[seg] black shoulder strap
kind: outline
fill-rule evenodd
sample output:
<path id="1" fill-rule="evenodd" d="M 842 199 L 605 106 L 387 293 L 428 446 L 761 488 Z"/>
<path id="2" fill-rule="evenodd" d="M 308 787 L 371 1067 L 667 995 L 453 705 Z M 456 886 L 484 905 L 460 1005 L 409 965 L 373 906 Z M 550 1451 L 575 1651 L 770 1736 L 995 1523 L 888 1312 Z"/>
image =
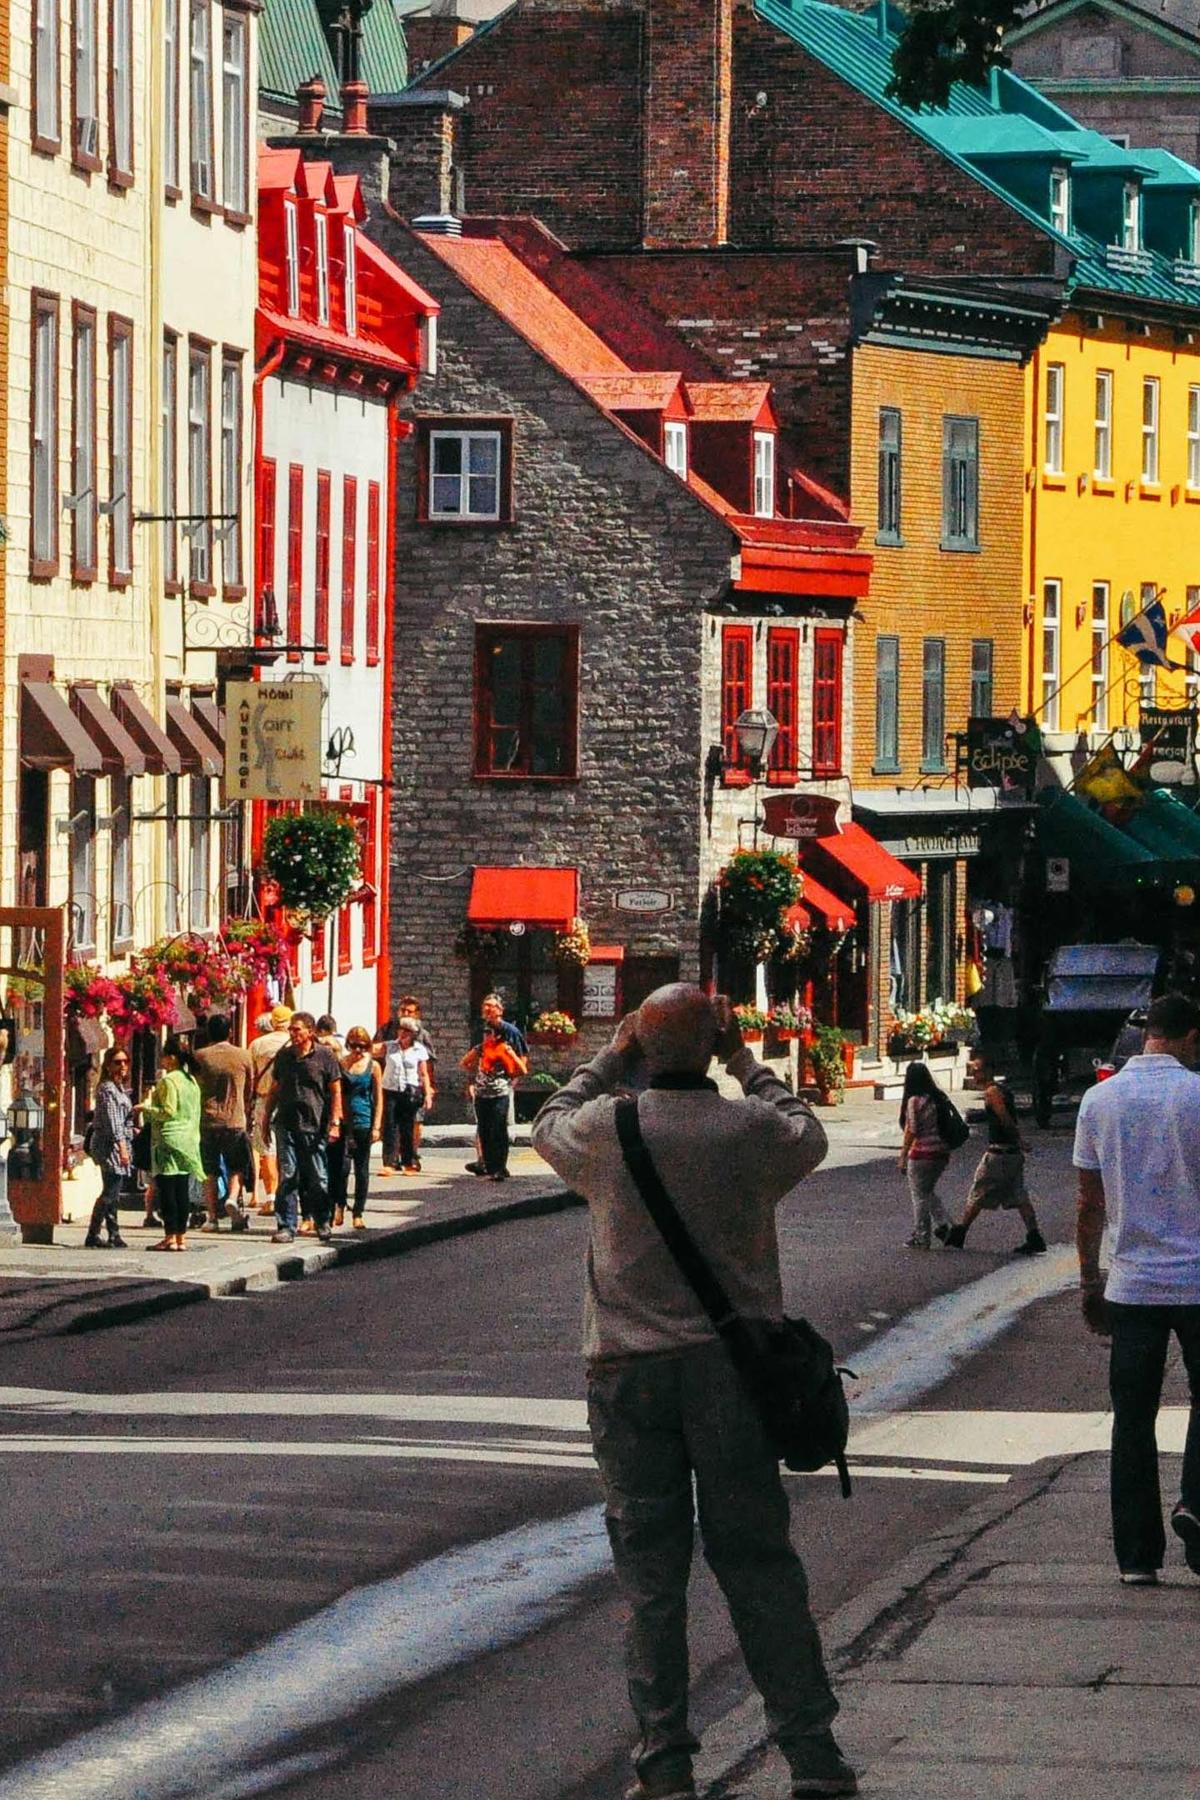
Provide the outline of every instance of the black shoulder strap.
<path id="1" fill-rule="evenodd" d="M 616 1128 L 624 1158 L 630 1174 L 669 1250 L 718 1332 L 724 1334 L 739 1319 L 720 1283 L 688 1232 L 661 1180 L 642 1135 L 636 1097 L 618 1100 L 616 1107 Z"/>

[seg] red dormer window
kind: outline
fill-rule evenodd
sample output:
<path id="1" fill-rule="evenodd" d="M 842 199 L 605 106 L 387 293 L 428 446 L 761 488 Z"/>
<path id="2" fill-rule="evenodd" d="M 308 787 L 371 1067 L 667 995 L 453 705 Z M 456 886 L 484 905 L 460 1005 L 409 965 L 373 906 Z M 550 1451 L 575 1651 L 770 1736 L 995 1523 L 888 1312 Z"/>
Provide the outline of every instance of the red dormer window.
<path id="1" fill-rule="evenodd" d="M 289 316 L 296 317 L 300 311 L 299 246 L 298 212 L 295 200 L 285 200 L 284 205 L 286 252 L 287 310 Z"/>
<path id="2" fill-rule="evenodd" d="M 355 335 L 357 330 L 357 280 L 355 227 L 347 222 L 343 229 L 344 257 L 344 301 L 345 329 L 348 335 Z"/>
<path id="3" fill-rule="evenodd" d="M 328 217 L 323 211 L 315 211 L 314 218 L 316 257 L 316 289 L 317 323 L 322 326 L 328 326 L 330 322 L 328 235 Z"/>

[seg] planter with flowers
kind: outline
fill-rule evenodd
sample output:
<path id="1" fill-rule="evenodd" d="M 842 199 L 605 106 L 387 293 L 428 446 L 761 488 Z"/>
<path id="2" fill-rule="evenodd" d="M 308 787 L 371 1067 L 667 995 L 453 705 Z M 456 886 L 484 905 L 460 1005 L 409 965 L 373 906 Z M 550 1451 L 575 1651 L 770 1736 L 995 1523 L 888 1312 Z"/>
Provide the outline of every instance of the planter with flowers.
<path id="1" fill-rule="evenodd" d="M 228 919 L 221 927 L 220 936 L 226 955 L 242 970 L 244 988 L 269 981 L 285 982 L 289 972 L 288 950 L 285 936 L 271 923 L 262 919 Z"/>
<path id="2" fill-rule="evenodd" d="M 529 1042 L 535 1046 L 559 1049 L 568 1047 L 577 1036 L 577 1026 L 570 1016 L 560 1011 L 550 1010 L 539 1013 L 531 1023 L 527 1035 Z"/>
<path id="3" fill-rule="evenodd" d="M 338 910 L 361 883 L 361 839 L 353 822 L 337 808 L 318 806 L 299 814 L 280 814 L 269 820 L 263 842 L 263 866 L 267 876 L 277 884 L 280 904 L 289 912 L 320 922 Z"/>
<path id="4" fill-rule="evenodd" d="M 590 936 L 588 926 L 582 919 L 576 918 L 568 929 L 555 935 L 554 956 L 560 964 L 581 968 L 586 967 L 591 957 Z"/>
<path id="5" fill-rule="evenodd" d="M 63 972 L 64 1011 L 68 1017 L 99 1018 L 108 1012 L 119 991 L 115 982 L 101 972 L 97 965 L 88 963 L 66 965 Z M 10 1001 L 13 996 L 13 982 L 10 978 L 9 987 Z M 41 999 L 41 983 L 37 998 Z"/>
<path id="6" fill-rule="evenodd" d="M 963 1041 L 974 1037 L 977 1024 L 975 1014 L 969 1009 L 938 998 L 917 1012 L 897 1011 L 894 1026 L 888 1040 L 888 1054 L 895 1061 L 930 1055 L 952 1056 L 957 1053 Z"/>
<path id="7" fill-rule="evenodd" d="M 834 1106 L 842 1101 L 846 1078 L 846 1071 L 843 1034 L 837 1027 L 822 1025 L 817 1027 L 809 1054 L 813 1079 L 820 1103 Z"/>
<path id="8" fill-rule="evenodd" d="M 784 1003 L 776 1003 L 768 1015 L 768 1024 L 775 1037 L 782 1042 L 790 1042 L 802 1037 L 813 1028 L 811 1010 L 804 1006 L 794 1007 Z"/>
<path id="9" fill-rule="evenodd" d="M 755 1006 L 747 1004 L 738 1004 L 733 1007 L 734 1017 L 740 1029 L 743 1042 L 750 1043 L 761 1042 L 769 1022 L 768 1015 Z"/>
<path id="10" fill-rule="evenodd" d="M 129 972 L 117 978 L 113 984 L 115 991 L 107 1006 L 108 1019 L 116 1038 L 126 1038 L 139 1030 L 157 1031 L 173 1026 L 177 1016 L 179 1003 L 176 989 L 160 967 L 144 964 L 136 959 Z"/>
<path id="11" fill-rule="evenodd" d="M 794 855 L 767 849 L 744 849 L 736 851 L 717 879 L 721 936 L 726 953 L 743 960 L 765 962 L 779 947 L 784 934 L 783 919 L 786 910 L 798 900 L 803 882 Z"/>

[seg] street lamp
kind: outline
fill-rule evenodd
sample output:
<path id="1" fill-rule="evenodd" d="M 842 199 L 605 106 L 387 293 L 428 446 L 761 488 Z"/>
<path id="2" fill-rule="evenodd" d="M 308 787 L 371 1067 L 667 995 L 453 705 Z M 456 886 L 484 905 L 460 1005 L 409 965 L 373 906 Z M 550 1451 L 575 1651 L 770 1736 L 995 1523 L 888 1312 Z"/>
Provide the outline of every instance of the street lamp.
<path id="1" fill-rule="evenodd" d="M 746 761 L 752 780 L 757 783 L 768 760 L 779 730 L 778 723 L 772 713 L 765 709 L 746 709 L 735 720 L 733 729 L 742 755 Z"/>

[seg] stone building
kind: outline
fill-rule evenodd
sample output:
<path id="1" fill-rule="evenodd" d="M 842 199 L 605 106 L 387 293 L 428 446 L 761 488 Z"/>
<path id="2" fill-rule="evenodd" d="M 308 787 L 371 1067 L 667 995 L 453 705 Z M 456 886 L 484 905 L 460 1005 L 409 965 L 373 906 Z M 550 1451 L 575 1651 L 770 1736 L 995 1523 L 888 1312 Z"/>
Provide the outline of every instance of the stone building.
<path id="1" fill-rule="evenodd" d="M 560 1008 L 581 1021 L 576 1054 L 604 1041 L 618 1016 L 664 980 L 721 974 L 753 994 L 753 970 L 716 967 L 711 885 L 733 849 L 754 840 L 758 796 L 733 725 L 746 708 L 769 706 L 782 726 L 761 785 L 811 785 L 844 800 L 843 749 L 850 734 L 847 635 L 871 568 L 844 509 L 809 482 L 806 518 L 780 516 L 787 475 L 767 386 L 717 381 L 633 299 L 572 269 L 573 306 L 543 279 L 562 248 L 526 221 L 474 220 L 411 232 L 378 213 L 367 225 L 379 244 L 441 304 L 437 374 L 423 380 L 400 456 L 395 515 L 392 940 L 393 982 L 422 994 L 435 1036 L 449 1048 L 462 1040 L 482 992 L 498 983 L 518 1018 Z M 654 343 L 656 369 L 635 370 L 580 314 L 603 309 L 614 334 Z M 595 949 L 586 975 L 556 959 L 556 936 L 584 918 Z"/>

